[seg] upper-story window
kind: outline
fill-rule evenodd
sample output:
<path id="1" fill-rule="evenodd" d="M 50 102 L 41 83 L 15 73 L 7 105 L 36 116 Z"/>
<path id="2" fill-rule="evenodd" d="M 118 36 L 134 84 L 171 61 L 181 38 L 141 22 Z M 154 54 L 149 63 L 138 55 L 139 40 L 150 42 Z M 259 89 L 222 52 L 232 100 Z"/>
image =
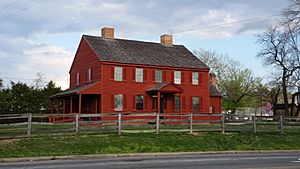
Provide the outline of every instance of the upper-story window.
<path id="1" fill-rule="evenodd" d="M 88 82 L 90 83 L 92 80 L 92 69 L 90 67 L 88 70 Z"/>
<path id="2" fill-rule="evenodd" d="M 135 81 L 138 82 L 143 82 L 143 69 L 141 68 L 136 68 L 135 75 Z"/>
<path id="3" fill-rule="evenodd" d="M 192 84 L 194 85 L 198 85 L 199 83 L 199 76 L 198 72 L 192 72 Z"/>
<path id="4" fill-rule="evenodd" d="M 158 83 L 162 83 L 162 70 L 155 70 L 155 82 Z"/>
<path id="5" fill-rule="evenodd" d="M 122 81 L 123 71 L 122 67 L 114 67 L 114 80 L 117 81 Z"/>
<path id="6" fill-rule="evenodd" d="M 174 71 L 174 83 L 177 84 L 181 84 L 181 71 Z"/>
<path id="7" fill-rule="evenodd" d="M 76 85 L 79 85 L 80 83 L 80 74 L 81 73 L 77 72 L 76 77 Z"/>

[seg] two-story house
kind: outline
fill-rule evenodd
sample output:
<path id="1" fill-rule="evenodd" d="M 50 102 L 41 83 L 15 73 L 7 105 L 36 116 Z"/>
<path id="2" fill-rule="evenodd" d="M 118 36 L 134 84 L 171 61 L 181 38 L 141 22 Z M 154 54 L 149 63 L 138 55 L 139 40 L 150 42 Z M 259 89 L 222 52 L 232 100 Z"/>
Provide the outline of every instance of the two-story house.
<path id="1" fill-rule="evenodd" d="M 209 73 L 209 67 L 200 60 L 192 53 L 182 45 L 174 45 L 172 35 L 161 35 L 161 43 L 147 42 L 114 38 L 114 28 L 102 28 L 100 36 L 83 35 L 76 53 L 71 67 L 69 72 L 70 76 L 70 88 L 51 97 L 52 102 L 58 111 L 59 105 L 63 105 L 62 109 L 64 113 L 112 113 L 116 112 L 129 113 L 147 113 L 151 112 L 166 113 L 221 113 L 221 97 L 216 87 L 215 75 Z"/>

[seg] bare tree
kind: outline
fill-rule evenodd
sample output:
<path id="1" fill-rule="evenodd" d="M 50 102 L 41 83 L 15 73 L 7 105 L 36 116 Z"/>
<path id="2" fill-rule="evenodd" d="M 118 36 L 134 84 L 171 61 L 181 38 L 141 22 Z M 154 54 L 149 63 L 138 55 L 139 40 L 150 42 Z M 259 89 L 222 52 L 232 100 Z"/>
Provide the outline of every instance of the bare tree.
<path id="1" fill-rule="evenodd" d="M 40 73 L 42 72 L 37 72 L 36 76 L 38 76 L 33 80 L 34 86 L 35 89 L 39 89 L 45 86 L 45 83 L 46 79 L 44 75 L 45 74 Z"/>
<path id="2" fill-rule="evenodd" d="M 269 26 L 264 33 L 258 35 L 258 43 L 262 45 L 262 50 L 258 53 L 258 57 L 262 58 L 266 65 L 274 66 L 275 70 L 281 72 L 281 84 L 283 95 L 284 102 L 285 116 L 289 114 L 288 96 L 288 92 L 287 90 L 289 82 L 289 79 L 293 74 L 296 70 L 300 68 L 300 62 L 298 48 L 298 41 L 297 34 L 291 29 L 286 29 L 287 27 L 283 29 L 279 29 L 278 27 L 274 26 Z"/>

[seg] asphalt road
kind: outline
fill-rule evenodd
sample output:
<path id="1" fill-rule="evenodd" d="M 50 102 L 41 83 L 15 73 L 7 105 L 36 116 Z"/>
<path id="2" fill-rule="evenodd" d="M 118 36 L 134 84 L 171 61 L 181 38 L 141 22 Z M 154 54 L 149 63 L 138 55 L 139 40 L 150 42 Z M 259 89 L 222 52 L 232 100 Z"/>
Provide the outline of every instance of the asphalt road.
<path id="1" fill-rule="evenodd" d="M 67 169 L 71 168 L 80 169 L 97 169 L 101 168 L 110 169 L 141 169 L 159 168 L 161 169 L 172 168 L 197 169 L 201 168 L 210 169 L 241 169 L 239 168 L 248 169 L 300 169 L 300 153 L 254 153 L 232 154 L 223 154 L 201 155 L 187 155 L 165 156 L 124 157 L 111 157 L 99 159 L 89 159 L 57 160 L 43 161 L 21 162 L 0 163 L 0 169 L 12 169 L 14 168 L 19 169 Z"/>

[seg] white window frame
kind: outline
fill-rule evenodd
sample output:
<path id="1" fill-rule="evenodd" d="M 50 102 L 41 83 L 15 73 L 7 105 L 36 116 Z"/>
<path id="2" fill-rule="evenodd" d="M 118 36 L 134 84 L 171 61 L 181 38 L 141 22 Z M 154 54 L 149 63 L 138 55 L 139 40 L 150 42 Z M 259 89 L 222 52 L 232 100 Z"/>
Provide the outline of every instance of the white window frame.
<path id="1" fill-rule="evenodd" d="M 175 107 L 174 105 L 175 110 L 173 111 L 177 112 L 180 112 L 181 102 L 180 96 L 174 96 L 174 103 Z M 179 101 L 179 104 L 177 104 L 178 102 L 177 101 Z M 178 99 L 179 100 L 177 100 L 177 99 Z"/>
<path id="2" fill-rule="evenodd" d="M 143 82 L 143 68 L 136 68 L 135 71 L 135 82 Z"/>
<path id="3" fill-rule="evenodd" d="M 80 83 L 80 74 L 81 73 L 77 72 L 76 77 L 76 85 L 78 86 Z"/>
<path id="4" fill-rule="evenodd" d="M 114 69 L 114 81 L 122 81 L 123 79 L 123 68 L 121 67 L 115 66 Z"/>
<path id="5" fill-rule="evenodd" d="M 114 110 L 117 111 L 123 111 L 123 95 L 121 94 L 117 94 L 115 95 L 114 96 Z"/>
<path id="6" fill-rule="evenodd" d="M 92 80 L 92 69 L 90 67 L 88 70 L 88 82 L 90 83 Z"/>
<path id="7" fill-rule="evenodd" d="M 158 83 L 162 83 L 163 75 L 162 70 L 155 70 L 155 82 Z"/>
<path id="8" fill-rule="evenodd" d="M 199 112 L 200 108 L 200 97 L 196 96 L 193 96 L 192 99 L 192 103 L 193 111 L 198 112 Z M 196 105 L 198 107 L 199 108 L 195 109 Z M 198 104 L 195 103 L 198 102 Z"/>
<path id="9" fill-rule="evenodd" d="M 136 110 L 144 110 L 144 96 L 142 95 L 136 95 L 136 102 L 135 100 L 136 104 Z M 140 109 L 138 106 L 138 104 L 142 105 Z M 141 103 L 138 101 L 143 101 Z"/>
<path id="10" fill-rule="evenodd" d="M 174 71 L 174 83 L 177 84 L 181 84 L 181 71 Z"/>
<path id="11" fill-rule="evenodd" d="M 197 72 L 192 72 L 192 85 L 198 85 L 199 83 L 199 73 Z"/>

